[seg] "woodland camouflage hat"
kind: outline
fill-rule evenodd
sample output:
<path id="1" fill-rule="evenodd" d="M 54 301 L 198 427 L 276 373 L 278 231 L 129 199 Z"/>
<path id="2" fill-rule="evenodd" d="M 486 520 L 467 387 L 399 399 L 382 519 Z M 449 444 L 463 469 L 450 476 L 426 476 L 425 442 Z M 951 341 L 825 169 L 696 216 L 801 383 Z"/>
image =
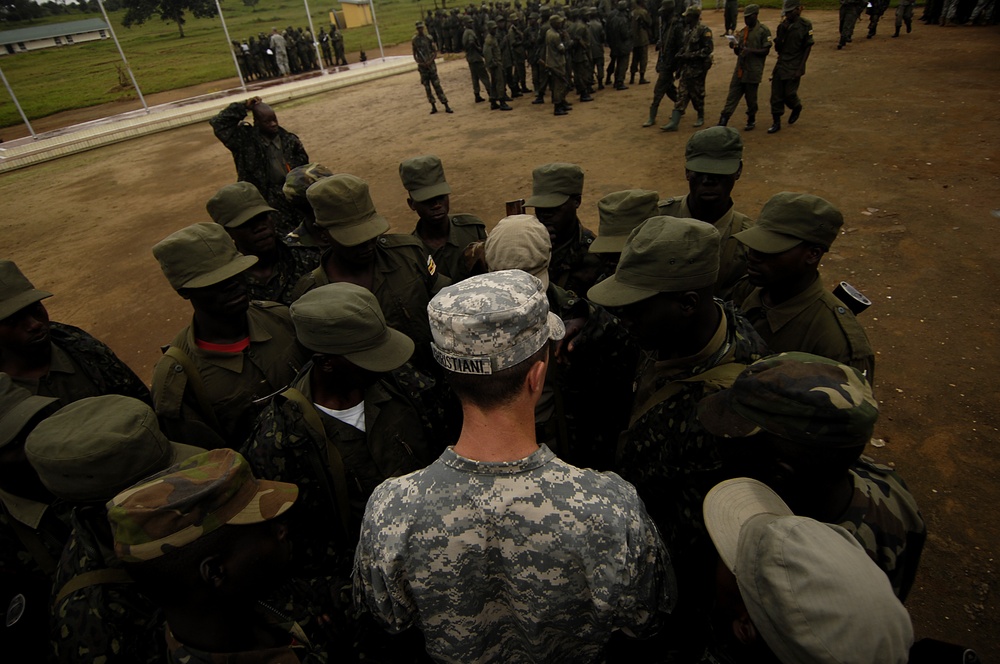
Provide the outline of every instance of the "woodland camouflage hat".
<path id="1" fill-rule="evenodd" d="M 287 200 L 304 199 L 308 188 L 317 181 L 335 175 L 332 171 L 324 165 L 316 163 L 311 163 L 291 169 L 286 176 L 282 191 Z"/>

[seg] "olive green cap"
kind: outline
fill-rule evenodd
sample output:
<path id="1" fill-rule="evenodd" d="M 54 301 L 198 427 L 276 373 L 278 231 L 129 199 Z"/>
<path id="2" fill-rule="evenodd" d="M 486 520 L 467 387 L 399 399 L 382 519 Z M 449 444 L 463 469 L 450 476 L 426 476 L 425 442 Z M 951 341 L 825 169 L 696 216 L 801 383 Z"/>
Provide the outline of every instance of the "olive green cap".
<path id="1" fill-rule="evenodd" d="M 691 137 L 687 143 L 685 151 L 685 168 L 693 172 L 726 175 L 731 175 L 737 172 L 741 164 L 743 152 L 743 143 L 739 132 L 731 127 L 716 126 L 696 132 Z"/>
<path id="2" fill-rule="evenodd" d="M 759 5 L 753 4 L 748 4 L 744 9 L 743 13 L 745 16 L 750 15 L 755 15 L 759 14 L 760 9 Z"/>
<path id="3" fill-rule="evenodd" d="M 416 21 L 415 23 L 415 27 L 418 28 L 422 28 L 425 26 L 424 25 L 423 21 Z"/>
<path id="4" fill-rule="evenodd" d="M 494 29 L 497 27 L 497 23 L 493 20 L 489 20 L 486 24 L 487 29 Z"/>
<path id="5" fill-rule="evenodd" d="M 545 226 L 533 216 L 523 214 L 506 217 L 499 222 L 489 234 L 484 245 L 484 254 L 486 263 L 490 272 L 517 269 L 527 272 L 541 281 L 543 290 L 547 289 L 549 284 L 548 270 L 551 258 L 551 242 L 549 233 Z"/>
<path id="6" fill-rule="evenodd" d="M 582 168 L 576 164 L 564 163 L 549 163 L 534 169 L 532 174 L 533 184 L 532 196 L 526 200 L 525 207 L 552 208 L 560 206 L 564 203 L 573 195 L 581 195 L 583 191 L 584 175 Z"/>
<path id="7" fill-rule="evenodd" d="M 446 181 L 442 163 L 438 157 L 431 155 L 426 155 L 407 159 L 400 163 L 399 172 L 403 185 L 407 190 L 414 201 L 420 202 L 451 193 L 450 187 Z"/>
<path id="8" fill-rule="evenodd" d="M 660 6 L 659 11 L 661 13 L 667 13 L 675 9 L 675 4 L 674 0 L 663 0 Z"/>
<path id="9" fill-rule="evenodd" d="M 658 193 L 650 190 L 635 189 L 615 192 L 604 197 L 598 203 L 600 223 L 598 236 L 588 249 L 592 253 L 621 253 L 629 236 L 634 229 L 651 217 L 658 216 Z"/>
<path id="10" fill-rule="evenodd" d="M 377 212 L 369 192 L 369 185 L 363 180 L 350 174 L 339 174 L 318 181 L 307 189 L 307 198 L 315 213 L 317 226 L 325 229 L 338 244 L 349 247 L 358 245 L 378 237 L 390 229 L 388 221 Z"/>
<path id="11" fill-rule="evenodd" d="M 762 209 L 755 225 L 733 236 L 752 250 L 767 254 L 773 254 L 785 252 L 804 242 L 820 245 L 828 249 L 836 238 L 843 223 L 843 215 L 827 201 L 814 195 L 786 192 L 782 192 L 769 199 Z"/>
<path id="12" fill-rule="evenodd" d="M 106 395 L 82 399 L 67 405 L 43 421 L 29 434 L 25 447 L 27 458 L 43 483 L 53 495 L 64 500 L 78 502 L 99 500 L 107 501 L 120 491 L 182 460 L 205 451 L 201 448 L 170 442 L 160 430 L 155 413 L 148 405 L 134 398 L 118 395 Z"/>
<path id="13" fill-rule="evenodd" d="M 285 183 L 282 190 L 287 200 L 304 199 L 308 188 L 320 179 L 335 175 L 330 169 L 321 164 L 315 163 L 310 163 L 290 170 L 286 176 Z"/>
<path id="14" fill-rule="evenodd" d="M 784 0 L 782 10 L 784 14 L 799 7 L 802 5 L 802 0 Z"/>
<path id="15" fill-rule="evenodd" d="M 358 367 L 377 372 L 386 372 L 399 368 L 413 355 L 414 342 L 406 335 L 388 326 L 376 297 L 365 288 L 345 282 L 323 285 L 308 292 L 290 306 L 290 312 L 298 340 L 305 348 L 317 353 L 343 356 Z"/>
<path id="16" fill-rule="evenodd" d="M 691 5 L 684 11 L 682 15 L 683 17 L 692 16 L 700 16 L 702 12 L 701 8 L 695 5 Z"/>
<path id="17" fill-rule="evenodd" d="M 32 304 L 46 298 L 51 297 L 52 293 L 36 289 L 28 279 L 24 276 L 15 263 L 9 260 L 0 260 L 0 320 L 4 319 Z"/>
<path id="18" fill-rule="evenodd" d="M 554 26 L 564 23 L 564 17 L 559 14 L 553 14 L 549 20 L 550 24 Z"/>
<path id="19" fill-rule="evenodd" d="M 174 289 L 207 287 L 224 281 L 246 270 L 257 262 L 257 257 L 244 255 L 238 252 L 235 245 L 225 229 L 217 224 L 208 222 L 191 225 L 168 236 L 153 247 L 152 251 L 168 281 Z"/>
<path id="20" fill-rule="evenodd" d="M 58 401 L 57 398 L 33 395 L 30 391 L 15 384 L 9 375 L 5 373 L 0 373 L 0 449 L 10 443 L 41 410 Z"/>
<path id="21" fill-rule="evenodd" d="M 616 307 L 635 303 L 663 292 L 679 292 L 704 288 L 715 284 L 718 276 L 720 236 L 717 230 L 710 224 L 692 219 L 658 216 L 650 219 L 632 232 L 627 241 L 614 275 L 590 288 L 586 297 L 601 306 Z"/>
<path id="22" fill-rule="evenodd" d="M 208 201 L 206 208 L 209 214 L 215 222 L 225 227 L 232 228 L 238 227 L 259 215 L 277 211 L 270 207 L 259 191 L 251 182 L 239 182 L 221 187 L 214 196 Z"/>

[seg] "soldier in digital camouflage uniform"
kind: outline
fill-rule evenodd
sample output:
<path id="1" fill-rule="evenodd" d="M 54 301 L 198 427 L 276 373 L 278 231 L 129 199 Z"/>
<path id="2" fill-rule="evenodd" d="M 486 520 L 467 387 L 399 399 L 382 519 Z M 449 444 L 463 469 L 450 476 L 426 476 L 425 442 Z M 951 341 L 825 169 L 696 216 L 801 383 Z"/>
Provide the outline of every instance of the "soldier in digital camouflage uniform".
<path id="1" fill-rule="evenodd" d="M 725 106 L 720 117 L 719 126 L 725 126 L 734 112 L 741 98 L 745 96 L 747 107 L 747 122 L 743 131 L 754 130 L 758 105 L 758 90 L 763 74 L 764 64 L 771 47 L 771 39 L 770 30 L 759 21 L 759 5 L 752 4 L 746 6 L 744 10 L 745 28 L 737 34 L 736 39 L 728 42 L 737 58 Z"/>
<path id="2" fill-rule="evenodd" d="M 435 359 L 445 368 L 463 404 L 464 420 L 461 438 L 427 469 L 382 483 L 369 500 L 355 562 L 355 601 L 395 632 L 419 625 L 430 656 L 442 661 L 593 661 L 601 658 L 604 646 L 616 628 L 640 637 L 655 632 L 675 603 L 673 570 L 667 552 L 632 487 L 614 475 L 571 467 L 535 441 L 532 413 L 544 383 L 550 341 L 562 338 L 565 326 L 549 311 L 540 280 L 513 269 L 473 277 L 442 291 L 430 304 Z"/>
<path id="3" fill-rule="evenodd" d="M 231 103 L 210 121 L 215 135 L 232 154 L 236 168 L 238 181 L 250 182 L 260 191 L 270 205 L 279 211 L 275 226 L 282 235 L 292 230 L 298 223 L 282 192 L 287 173 L 294 168 L 309 163 L 309 158 L 298 136 L 279 126 L 275 112 L 257 96 L 244 101 Z M 254 118 L 253 126 L 244 121 L 249 110 Z"/>
<path id="4" fill-rule="evenodd" d="M 161 662 L 163 658 L 163 617 L 150 600 L 138 593 L 113 551 L 113 541 L 108 530 L 105 503 L 118 492 L 183 459 L 205 451 L 200 448 L 169 442 L 159 429 L 153 409 L 137 400 L 115 394 L 78 400 L 42 421 L 28 436 L 24 453 L 42 482 L 52 494 L 74 508 L 70 520 L 72 530 L 54 576 L 50 642 L 56 662 L 75 662 L 101 657 L 103 662 L 124 664 Z"/>
<path id="5" fill-rule="evenodd" d="M 705 399 L 699 406 L 699 419 L 713 435 L 743 439 L 737 443 L 756 447 L 760 465 L 759 478 L 775 489 L 797 514 L 841 526 L 855 537 L 875 563 L 886 573 L 898 598 L 904 601 L 914 581 L 927 530 L 916 503 L 902 479 L 891 469 L 861 455 L 872 436 L 879 411 L 868 382 L 858 370 L 820 356 L 793 352 L 767 358 L 749 366 L 730 388 Z"/>
<path id="6" fill-rule="evenodd" d="M 320 664 L 328 661 L 326 638 L 313 624 L 299 623 L 264 599 L 280 582 L 289 570 L 288 527 L 280 517 L 296 503 L 298 491 L 294 484 L 255 479 L 246 461 L 233 450 L 219 449 L 196 455 L 118 494 L 108 505 L 108 516 L 114 540 L 114 550 L 139 590 L 164 610 L 166 662 L 181 664 L 207 664 L 226 661 L 275 661 Z"/>
<path id="7" fill-rule="evenodd" d="M 63 405 L 85 397 L 112 393 L 125 395 L 150 402 L 149 390 L 129 367 L 117 357 L 110 348 L 81 329 L 67 324 L 51 322 L 42 300 L 51 297 L 52 293 L 36 289 L 12 261 L 0 260 L 0 371 L 8 374 L 15 384 L 34 394 L 58 398 Z"/>
<path id="8" fill-rule="evenodd" d="M 306 194 L 307 188 L 320 179 L 334 175 L 330 169 L 318 163 L 312 163 L 292 169 L 288 174 L 283 189 L 284 195 L 296 212 L 301 222 L 284 237 L 284 243 L 289 247 L 304 249 L 316 254 L 317 265 L 324 249 L 329 246 L 329 236 L 315 224 L 315 213 L 308 201 Z"/>
<path id="9" fill-rule="evenodd" d="M 171 438 L 196 442 L 205 448 L 238 447 L 246 441 L 262 405 L 258 401 L 285 386 L 297 373 L 304 361 L 304 353 L 295 341 L 294 330 L 286 307 L 276 302 L 250 301 L 243 272 L 257 261 L 256 257 L 241 255 L 224 229 L 216 223 L 201 223 L 175 232 L 153 247 L 153 253 L 170 284 L 181 297 L 190 301 L 194 310 L 192 322 L 177 333 L 154 369 L 152 390 L 154 407 L 165 433 Z"/>
<path id="10" fill-rule="evenodd" d="M 435 62 L 437 55 L 437 50 L 433 41 L 425 33 L 425 27 L 422 21 L 417 21 L 415 25 L 417 31 L 411 39 L 413 57 L 417 64 L 421 83 L 425 90 L 428 100 L 432 107 L 431 114 L 438 113 L 435 103 L 434 94 L 443 105 L 446 113 L 454 113 L 448 103 L 447 97 L 440 83 Z"/>
<path id="11" fill-rule="evenodd" d="M 278 212 L 267 204 L 254 185 L 246 181 L 223 186 L 208 202 L 206 208 L 213 220 L 224 227 L 242 254 L 255 257 L 259 260 L 245 271 L 249 297 L 254 300 L 279 302 L 287 306 L 292 303 L 291 294 L 299 278 L 317 267 L 320 257 L 318 252 L 286 245 L 282 238 L 276 235 L 272 213 Z"/>
<path id="12" fill-rule="evenodd" d="M 678 67 L 675 76 L 679 79 L 677 99 L 675 103 L 670 122 L 660 128 L 664 131 L 676 131 L 689 102 L 698 115 L 694 127 L 701 127 L 704 123 L 705 99 L 705 82 L 707 74 L 712 65 L 713 38 L 711 29 L 700 22 L 701 8 L 691 4 L 682 15 L 685 22 L 684 35 L 676 56 Z"/>

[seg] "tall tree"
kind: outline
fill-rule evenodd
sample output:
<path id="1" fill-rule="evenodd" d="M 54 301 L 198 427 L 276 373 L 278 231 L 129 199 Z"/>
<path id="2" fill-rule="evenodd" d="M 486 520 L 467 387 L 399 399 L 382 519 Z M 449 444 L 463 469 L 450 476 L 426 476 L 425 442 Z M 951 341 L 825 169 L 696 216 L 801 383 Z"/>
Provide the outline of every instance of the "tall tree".
<path id="1" fill-rule="evenodd" d="M 175 23 L 178 27 L 180 38 L 184 37 L 185 12 L 189 11 L 197 18 L 214 17 L 217 13 L 216 6 L 213 0 L 123 0 L 122 5 L 127 9 L 123 21 L 123 26 L 129 27 L 143 24 L 154 15 L 158 15 L 162 20 Z"/>

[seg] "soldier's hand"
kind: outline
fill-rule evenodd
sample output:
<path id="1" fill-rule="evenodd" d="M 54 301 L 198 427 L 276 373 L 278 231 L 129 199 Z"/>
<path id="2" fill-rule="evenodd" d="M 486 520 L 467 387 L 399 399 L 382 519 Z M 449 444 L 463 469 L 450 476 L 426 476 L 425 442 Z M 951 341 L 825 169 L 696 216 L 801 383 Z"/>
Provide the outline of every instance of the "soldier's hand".
<path id="1" fill-rule="evenodd" d="M 577 338 L 587 323 L 587 318 L 574 318 L 564 321 L 565 329 L 565 334 L 563 338 L 556 342 L 554 354 L 556 361 L 562 364 L 567 364 L 570 360 L 568 355 L 575 350 Z"/>
<path id="2" fill-rule="evenodd" d="M 263 102 L 260 96 L 254 96 L 256 97 L 249 98 L 245 101 L 245 105 L 247 109 L 251 109 L 258 103 Z"/>

